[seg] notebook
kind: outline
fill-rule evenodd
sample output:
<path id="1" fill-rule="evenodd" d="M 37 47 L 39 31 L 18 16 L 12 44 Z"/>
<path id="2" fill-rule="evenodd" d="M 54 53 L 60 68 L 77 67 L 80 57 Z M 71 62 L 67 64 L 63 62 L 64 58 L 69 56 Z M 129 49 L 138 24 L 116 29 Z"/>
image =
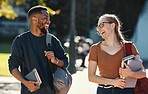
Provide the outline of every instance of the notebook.
<path id="1" fill-rule="evenodd" d="M 25 76 L 28 80 L 33 81 L 39 82 L 38 83 L 37 85 L 40 85 L 42 82 L 40 77 L 38 73 L 36 68 L 35 68 Z"/>
<path id="2" fill-rule="evenodd" d="M 135 56 L 133 55 L 129 55 L 131 56 L 124 57 L 123 60 L 130 68 L 131 70 L 135 72 L 141 70 L 142 68 L 142 63 L 143 61 L 141 59 L 137 60 L 135 60 Z M 125 78 L 127 82 L 126 81 L 125 88 L 134 88 L 136 84 L 137 80 L 136 78 L 127 77 Z M 124 68 L 124 64 L 122 64 L 121 67 Z"/>

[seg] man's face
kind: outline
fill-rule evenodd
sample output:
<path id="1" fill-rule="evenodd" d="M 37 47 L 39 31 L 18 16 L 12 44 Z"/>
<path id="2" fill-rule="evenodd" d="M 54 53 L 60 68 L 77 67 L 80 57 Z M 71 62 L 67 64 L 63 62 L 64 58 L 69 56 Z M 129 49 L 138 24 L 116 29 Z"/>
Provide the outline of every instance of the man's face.
<path id="1" fill-rule="evenodd" d="M 40 11 L 43 13 L 41 14 L 39 14 L 38 19 L 38 26 L 41 30 L 42 33 L 46 34 L 49 26 L 50 24 L 50 17 L 48 11 L 44 10 Z"/>

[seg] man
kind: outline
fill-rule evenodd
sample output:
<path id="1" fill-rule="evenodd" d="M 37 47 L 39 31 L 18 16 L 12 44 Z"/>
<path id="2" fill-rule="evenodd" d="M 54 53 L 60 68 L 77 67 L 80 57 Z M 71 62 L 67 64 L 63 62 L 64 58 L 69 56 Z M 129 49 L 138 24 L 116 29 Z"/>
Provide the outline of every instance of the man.
<path id="1" fill-rule="evenodd" d="M 21 82 L 21 94 L 55 94 L 53 84 L 53 80 L 52 76 L 51 67 L 48 65 L 52 64 L 56 65 L 58 67 L 62 67 L 66 68 L 68 65 L 68 59 L 66 56 L 66 54 L 60 42 L 56 37 L 52 35 L 52 45 L 51 49 L 53 50 L 48 51 L 46 44 L 46 36 L 47 30 L 51 22 L 50 21 L 50 17 L 46 7 L 40 6 L 33 6 L 28 12 L 28 17 L 30 24 L 30 30 L 24 33 L 17 36 L 14 40 L 12 46 L 12 50 L 11 55 L 8 61 L 9 65 L 9 69 L 11 74 L 18 80 Z M 41 78 L 42 84 L 38 85 L 38 83 L 34 81 L 30 81 L 25 78 L 25 74 L 26 75 L 31 71 L 34 69 L 35 68 L 36 68 Z M 18 69 L 20 66 L 20 70 Z"/>

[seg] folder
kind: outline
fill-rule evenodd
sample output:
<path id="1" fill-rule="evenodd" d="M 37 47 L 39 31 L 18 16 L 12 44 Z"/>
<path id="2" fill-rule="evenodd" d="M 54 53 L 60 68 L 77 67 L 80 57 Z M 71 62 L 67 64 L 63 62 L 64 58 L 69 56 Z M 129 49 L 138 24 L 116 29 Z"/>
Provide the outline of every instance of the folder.
<path id="1" fill-rule="evenodd" d="M 42 82 L 40 77 L 36 68 L 35 68 L 24 77 L 28 79 L 28 80 L 38 82 L 37 86 L 41 84 Z"/>
<path id="2" fill-rule="evenodd" d="M 131 70 L 135 72 L 141 70 L 143 65 L 142 64 L 143 61 L 140 59 L 136 60 L 135 57 L 136 56 L 131 55 L 130 56 L 124 57 L 123 60 L 130 68 Z M 125 78 L 127 82 L 126 81 L 125 88 L 134 88 L 136 84 L 137 80 L 136 78 L 128 77 Z M 124 65 L 123 67 L 124 64 L 122 64 L 121 67 L 124 68 Z"/>

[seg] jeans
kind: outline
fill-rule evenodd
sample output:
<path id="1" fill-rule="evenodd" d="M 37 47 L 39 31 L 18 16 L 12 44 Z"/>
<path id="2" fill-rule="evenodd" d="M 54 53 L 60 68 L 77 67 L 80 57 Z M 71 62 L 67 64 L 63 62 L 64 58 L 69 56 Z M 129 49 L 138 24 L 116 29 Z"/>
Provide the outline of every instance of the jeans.
<path id="1" fill-rule="evenodd" d="M 127 88 L 123 89 L 115 87 L 111 88 L 106 88 L 98 87 L 97 90 L 97 94 L 134 94 L 134 88 Z"/>

